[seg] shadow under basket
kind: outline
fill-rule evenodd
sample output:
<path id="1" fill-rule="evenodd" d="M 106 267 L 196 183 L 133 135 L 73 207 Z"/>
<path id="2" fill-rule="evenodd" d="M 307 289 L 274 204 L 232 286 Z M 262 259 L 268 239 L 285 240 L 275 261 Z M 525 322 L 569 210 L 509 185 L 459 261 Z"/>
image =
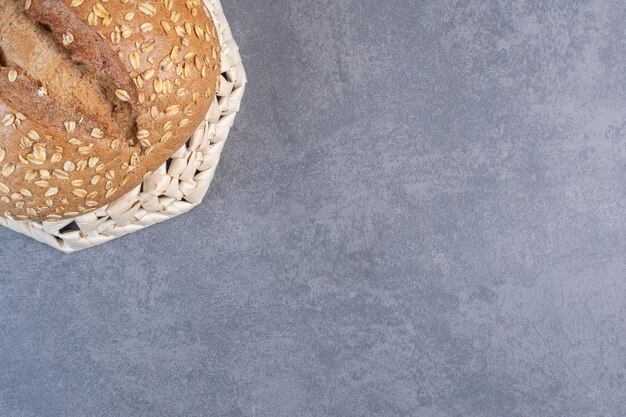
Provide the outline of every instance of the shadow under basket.
<path id="1" fill-rule="evenodd" d="M 203 0 L 213 17 L 220 39 L 222 52 L 220 88 L 203 122 L 188 141 L 138 187 L 114 202 L 91 213 L 68 220 L 45 222 L 18 221 L 0 216 L 0 225 L 33 238 L 64 252 L 69 253 L 93 247 L 183 214 L 199 204 L 209 189 L 224 145 L 239 109 L 246 83 L 246 77 L 237 45 L 233 39 L 219 0 Z"/>

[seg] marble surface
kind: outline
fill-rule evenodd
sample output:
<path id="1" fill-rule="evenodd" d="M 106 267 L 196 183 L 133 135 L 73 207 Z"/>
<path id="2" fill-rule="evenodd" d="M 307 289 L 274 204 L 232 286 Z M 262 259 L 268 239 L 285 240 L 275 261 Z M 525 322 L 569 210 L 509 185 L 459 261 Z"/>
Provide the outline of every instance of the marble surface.
<path id="1" fill-rule="evenodd" d="M 494 0 L 223 0 L 242 52 L 251 84 L 207 200 L 191 213 L 96 249 L 67 256 L 6 230 L 0 230 L 0 416 L 226 416 L 309 417 L 342 416 L 482 417 L 497 416 L 620 417 L 626 415 L 626 24 L 626 5 L 607 0 L 504 1 Z"/>

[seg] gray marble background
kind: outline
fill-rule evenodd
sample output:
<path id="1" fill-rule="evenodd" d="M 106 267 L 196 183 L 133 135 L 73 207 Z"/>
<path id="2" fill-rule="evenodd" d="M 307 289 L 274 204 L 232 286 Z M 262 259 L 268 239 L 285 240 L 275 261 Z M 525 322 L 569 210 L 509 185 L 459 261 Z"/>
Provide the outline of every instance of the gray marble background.
<path id="1" fill-rule="evenodd" d="M 241 416 L 294 417 L 355 416 L 476 417 L 499 416 L 620 417 L 626 415 L 626 3 L 607 0 L 434 0 L 223 0 L 252 82 L 208 199 L 192 213 L 97 249 L 68 257 L 8 231 L 0 230 L 0 416 Z"/>

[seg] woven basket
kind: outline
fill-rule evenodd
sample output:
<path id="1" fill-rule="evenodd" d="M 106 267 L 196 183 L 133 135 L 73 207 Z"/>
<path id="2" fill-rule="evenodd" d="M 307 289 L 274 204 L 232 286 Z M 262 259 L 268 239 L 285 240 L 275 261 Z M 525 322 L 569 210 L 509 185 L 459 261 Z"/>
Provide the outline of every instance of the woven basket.
<path id="1" fill-rule="evenodd" d="M 139 186 L 118 200 L 89 214 L 68 220 L 49 222 L 37 222 L 17 221 L 0 216 L 0 225 L 31 237 L 64 252 L 69 253 L 92 247 L 180 215 L 187 212 L 199 204 L 207 192 L 214 175 L 223 147 L 240 106 L 246 83 L 246 77 L 237 46 L 233 38 L 219 0 L 204 0 L 214 19 L 222 48 L 220 89 L 205 119 L 186 144 Z"/>

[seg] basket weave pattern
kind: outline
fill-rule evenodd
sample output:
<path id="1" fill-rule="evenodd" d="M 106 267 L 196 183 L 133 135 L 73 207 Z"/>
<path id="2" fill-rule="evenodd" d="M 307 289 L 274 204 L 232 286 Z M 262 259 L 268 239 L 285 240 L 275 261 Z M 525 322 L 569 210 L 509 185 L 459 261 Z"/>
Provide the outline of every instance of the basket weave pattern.
<path id="1" fill-rule="evenodd" d="M 0 216 L 0 225 L 31 237 L 64 252 L 69 253 L 95 246 L 185 213 L 200 203 L 208 190 L 218 164 L 223 147 L 240 106 L 246 83 L 246 77 L 237 46 L 233 38 L 219 0 L 204 0 L 213 17 L 219 35 L 222 50 L 220 90 L 204 120 L 187 143 L 171 156 L 169 160 L 159 168 L 139 186 L 118 200 L 93 212 L 73 219 L 50 222 L 39 222 L 17 221 Z"/>

